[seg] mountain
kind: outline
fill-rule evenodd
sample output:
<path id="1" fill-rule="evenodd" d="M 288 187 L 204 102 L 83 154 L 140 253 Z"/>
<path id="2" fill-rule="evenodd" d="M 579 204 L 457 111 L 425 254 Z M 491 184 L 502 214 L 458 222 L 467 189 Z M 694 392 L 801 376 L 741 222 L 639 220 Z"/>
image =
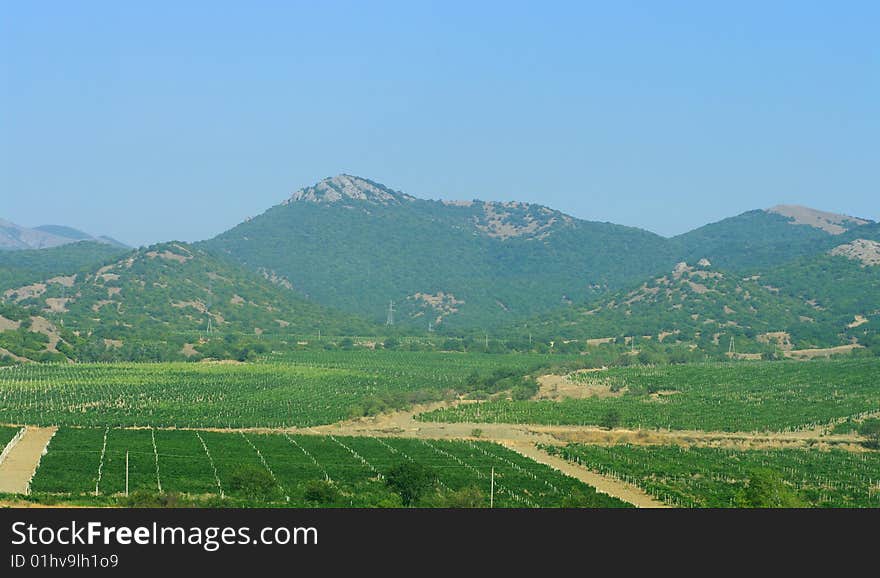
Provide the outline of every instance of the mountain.
<path id="1" fill-rule="evenodd" d="M 49 248 L 82 241 L 90 241 L 108 244 L 126 248 L 124 244 L 114 239 L 104 236 L 97 237 L 70 227 L 59 225 L 45 225 L 33 228 L 26 228 L 11 222 L 0 219 L 0 250 L 20 250 Z"/>
<path id="2" fill-rule="evenodd" d="M 847 335 L 864 343 L 875 341 L 880 325 L 880 241 L 860 238 L 833 247 L 825 253 L 801 258 L 779 267 L 770 270 L 761 277 L 765 283 L 777 287 L 781 294 L 809 302 L 817 308 L 832 313 L 837 326 L 845 325 Z"/>
<path id="3" fill-rule="evenodd" d="M 168 359 L 208 354 L 219 349 L 222 356 L 228 355 L 228 346 L 244 340 L 269 339 L 282 340 L 321 329 L 326 333 L 356 334 L 372 328 L 362 321 L 330 311 L 297 295 L 283 277 L 265 278 L 185 243 L 172 242 L 130 251 L 88 271 L 57 277 L 3 291 L 4 306 L 0 311 L 0 347 L 21 357 L 38 358 L 40 353 L 79 359 L 150 357 L 149 350 L 154 349 L 156 358 Z M 31 334 L 43 335 L 30 349 L 21 344 L 24 339 L 35 339 Z"/>
<path id="4" fill-rule="evenodd" d="M 679 260 L 692 262 L 702 258 L 707 258 L 718 267 L 742 272 L 753 272 L 765 270 L 800 257 L 822 253 L 837 243 L 839 238 L 847 238 L 861 229 L 876 226 L 874 222 L 864 219 L 831 213 L 795 205 L 779 205 L 768 209 L 751 211 L 707 225 L 670 239 Z"/>
<path id="5" fill-rule="evenodd" d="M 295 288 L 317 302 L 381 323 L 387 320 L 389 302 L 393 302 L 395 324 L 426 330 L 455 331 L 463 328 L 492 327 L 555 309 L 568 302 L 582 302 L 636 281 L 675 263 L 669 242 L 654 233 L 626 226 L 581 220 L 540 205 L 513 202 L 441 201 L 420 199 L 358 176 L 339 175 L 294 192 L 286 201 L 200 245 L 207 250 L 226 255 L 261 273 L 287 277 Z"/>
<path id="6" fill-rule="evenodd" d="M 561 339 L 610 340 L 625 342 L 633 335 L 639 340 L 657 340 L 669 343 L 681 342 L 708 351 L 727 350 L 732 336 L 743 350 L 759 348 L 763 345 L 773 345 L 788 349 L 802 349 L 850 344 L 849 323 L 854 317 L 824 307 L 797 291 L 784 291 L 772 285 L 761 274 L 746 277 L 717 269 L 707 258 L 695 263 L 680 262 L 669 272 L 585 306 L 571 307 L 533 321 L 528 325 L 536 335 L 542 337 L 554 336 Z"/>
<path id="7" fill-rule="evenodd" d="M 35 227 L 34 230 L 45 232 L 76 241 L 93 241 L 107 244 L 122 248 L 130 248 L 129 246 L 111 237 L 105 235 L 101 235 L 96 237 L 71 227 L 59 225 L 42 225 L 44 226 Z"/>
<path id="8" fill-rule="evenodd" d="M 51 277 L 71 275 L 87 269 L 99 266 L 108 260 L 128 251 L 113 244 L 96 242 L 86 240 L 49 248 L 8 251 L 0 251 L 0 293 L 8 289 L 44 280 Z"/>

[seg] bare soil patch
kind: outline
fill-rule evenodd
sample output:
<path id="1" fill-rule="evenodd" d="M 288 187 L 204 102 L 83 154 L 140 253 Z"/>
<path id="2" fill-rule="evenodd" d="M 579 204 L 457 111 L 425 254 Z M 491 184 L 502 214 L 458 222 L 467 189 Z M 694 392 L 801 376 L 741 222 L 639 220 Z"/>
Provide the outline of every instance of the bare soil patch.
<path id="1" fill-rule="evenodd" d="M 16 303 L 27 299 L 39 297 L 45 293 L 47 288 L 45 284 L 41 283 L 35 283 L 35 284 L 24 286 L 17 289 L 10 289 L 5 292 L 4 295 L 7 299 L 13 298 Z"/>
<path id="2" fill-rule="evenodd" d="M 777 347 L 783 350 L 791 350 L 793 347 L 790 334 L 784 331 L 779 331 L 775 332 L 768 332 L 757 336 L 757 341 L 763 343 L 775 343 Z"/>
<path id="3" fill-rule="evenodd" d="M 564 399 L 583 399 L 593 397 L 601 398 L 616 397 L 623 395 L 625 388 L 615 392 L 611 390 L 611 384 L 603 380 L 596 380 L 576 381 L 569 375 L 560 375 L 548 374 L 537 378 L 539 389 L 533 399 L 560 401 Z M 583 374 L 604 371 L 606 368 L 582 370 L 576 373 Z"/>
<path id="4" fill-rule="evenodd" d="M 831 355 L 848 353 L 855 349 L 864 348 L 859 344 L 849 344 L 828 348 L 821 348 L 794 350 L 783 352 L 786 357 L 797 359 L 811 359 L 821 357 L 830 357 Z"/>
<path id="5" fill-rule="evenodd" d="M 47 307 L 50 312 L 61 313 L 68 311 L 67 304 L 72 299 L 68 298 L 46 298 L 45 301 Z"/>
<path id="6" fill-rule="evenodd" d="M 855 328 L 860 326 L 869 322 L 867 318 L 861 315 L 854 315 L 854 321 L 847 325 L 848 328 Z"/>
<path id="7" fill-rule="evenodd" d="M 55 326 L 45 318 L 36 316 L 37 317 L 31 317 L 31 326 L 30 330 L 37 333 L 41 333 L 45 335 L 49 338 L 49 342 L 46 347 L 46 350 L 52 352 L 57 352 L 57 344 L 60 342 L 61 338 Z"/>
<path id="8" fill-rule="evenodd" d="M 47 283 L 59 284 L 65 287 L 73 287 L 77 276 L 76 274 L 68 276 L 57 276 L 47 280 Z"/>
<path id="9" fill-rule="evenodd" d="M 17 330 L 20 326 L 20 322 L 14 321 L 6 318 L 0 315 L 0 332 L 10 330 Z"/>

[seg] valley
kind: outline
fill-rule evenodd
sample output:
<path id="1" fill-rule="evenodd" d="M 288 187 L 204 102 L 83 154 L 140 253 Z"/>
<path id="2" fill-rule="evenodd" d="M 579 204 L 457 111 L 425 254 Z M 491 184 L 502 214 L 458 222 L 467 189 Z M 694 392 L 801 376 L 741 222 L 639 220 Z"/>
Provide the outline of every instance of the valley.
<path id="1" fill-rule="evenodd" d="M 0 254 L 0 486 L 6 504 L 127 507 L 681 507 L 879 507 L 877 430 L 880 423 L 880 266 L 877 259 L 878 223 L 789 204 L 747 212 L 669 239 L 634 227 L 576 218 L 545 206 L 515 202 L 427 200 L 345 173 L 298 190 L 279 204 L 213 238 L 195 242 L 170 241 L 133 249 L 59 225 L 12 233 Z"/>

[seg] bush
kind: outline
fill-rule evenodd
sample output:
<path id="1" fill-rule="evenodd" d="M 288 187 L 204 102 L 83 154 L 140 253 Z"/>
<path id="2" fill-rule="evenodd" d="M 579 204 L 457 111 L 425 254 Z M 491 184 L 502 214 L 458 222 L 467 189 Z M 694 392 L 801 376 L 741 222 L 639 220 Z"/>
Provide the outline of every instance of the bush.
<path id="1" fill-rule="evenodd" d="M 599 425 L 604 428 L 609 430 L 613 429 L 619 425 L 621 421 L 621 416 L 617 411 L 612 409 L 607 412 L 602 418 Z"/>
<path id="2" fill-rule="evenodd" d="M 310 502 L 314 502 L 320 504 L 328 504 L 333 502 L 337 499 L 339 494 L 337 489 L 329 482 L 325 480 L 312 480 L 306 484 L 304 495 L 304 499 Z"/>
<path id="3" fill-rule="evenodd" d="M 752 475 L 737 497 L 738 506 L 748 508 L 793 508 L 804 507 L 805 503 L 794 490 L 788 487 L 777 473 L 770 470 L 759 470 Z"/>
<path id="4" fill-rule="evenodd" d="M 437 475 L 432 469 L 415 462 L 403 462 L 393 467 L 386 475 L 386 484 L 395 492 L 401 496 L 402 501 L 405 506 L 410 506 L 414 504 L 426 493 L 436 485 Z"/>
<path id="5" fill-rule="evenodd" d="M 251 465 L 238 465 L 230 476 L 226 486 L 230 492 L 237 493 L 252 498 L 263 498 L 270 497 L 274 494 L 277 487 L 275 482 L 267 470 L 263 468 Z"/>
<path id="6" fill-rule="evenodd" d="M 880 448 L 880 419 L 874 418 L 864 420 L 859 426 L 858 429 L 859 434 L 863 436 L 867 439 L 864 445 L 870 448 Z"/>
<path id="7" fill-rule="evenodd" d="M 467 508 L 481 508 L 486 506 L 486 499 L 481 489 L 475 486 L 469 486 L 447 494 L 445 498 L 444 506 L 450 508 L 462 509 Z"/>

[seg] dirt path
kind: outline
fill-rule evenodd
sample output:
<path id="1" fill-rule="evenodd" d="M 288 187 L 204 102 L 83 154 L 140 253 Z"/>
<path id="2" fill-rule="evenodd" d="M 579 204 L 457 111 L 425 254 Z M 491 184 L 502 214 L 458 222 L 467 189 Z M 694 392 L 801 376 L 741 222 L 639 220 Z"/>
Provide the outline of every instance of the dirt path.
<path id="1" fill-rule="evenodd" d="M 551 455 L 532 444 L 520 442 L 507 442 L 502 445 L 522 455 L 535 461 L 546 465 L 593 487 L 598 491 L 634 505 L 640 508 L 665 508 L 669 507 L 635 486 L 592 471 L 577 464 L 556 456 Z"/>
<path id="2" fill-rule="evenodd" d="M 28 494 L 31 479 L 38 467 L 43 454 L 50 440 L 57 430 L 56 427 L 45 428 L 29 426 L 25 430 L 24 434 L 10 449 L 4 460 L 0 465 L 0 493 L 21 494 Z"/>

